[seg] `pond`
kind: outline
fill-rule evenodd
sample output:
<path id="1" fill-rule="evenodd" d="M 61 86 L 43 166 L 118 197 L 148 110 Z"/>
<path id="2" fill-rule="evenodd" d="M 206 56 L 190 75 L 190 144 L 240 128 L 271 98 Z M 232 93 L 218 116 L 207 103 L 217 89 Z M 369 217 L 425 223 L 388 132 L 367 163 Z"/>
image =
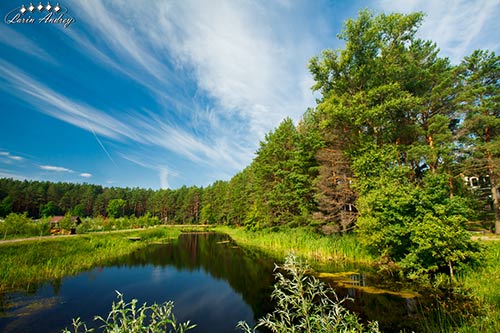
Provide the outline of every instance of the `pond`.
<path id="1" fill-rule="evenodd" d="M 198 325 L 192 333 L 236 332 L 237 321 L 244 320 L 253 325 L 257 319 L 273 309 L 268 298 L 272 290 L 274 260 L 252 251 L 238 247 L 226 235 L 210 233 L 182 234 L 178 240 L 170 244 L 156 244 L 121 258 L 108 266 L 100 267 L 60 280 L 47 282 L 28 291 L 0 294 L 0 332 L 58 332 L 71 325 L 71 318 L 79 317 L 88 324 L 93 324 L 94 315 L 106 316 L 116 298 L 116 290 L 124 294 L 125 300 L 138 299 L 139 303 L 162 303 L 169 300 L 174 301 L 174 313 L 179 321 L 189 321 Z M 417 302 L 415 296 L 393 293 L 370 286 L 370 279 L 361 271 L 349 272 L 323 273 L 319 277 L 334 284 L 339 295 L 355 298 L 355 302 L 345 303 L 348 307 L 358 312 L 364 319 L 379 320 L 382 329 L 387 332 L 397 332 L 401 329 L 415 329 Z"/>

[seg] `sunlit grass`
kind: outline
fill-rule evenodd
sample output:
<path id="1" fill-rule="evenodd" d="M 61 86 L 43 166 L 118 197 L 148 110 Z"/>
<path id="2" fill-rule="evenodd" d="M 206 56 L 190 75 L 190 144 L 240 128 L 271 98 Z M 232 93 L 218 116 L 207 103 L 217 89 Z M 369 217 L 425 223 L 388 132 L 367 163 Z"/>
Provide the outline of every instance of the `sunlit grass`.
<path id="1" fill-rule="evenodd" d="M 47 280 L 60 279 L 68 275 L 73 275 L 98 265 L 103 265 L 114 259 L 130 253 L 146 246 L 152 242 L 168 238 L 177 238 L 181 231 L 175 228 L 154 228 L 145 230 L 120 233 L 107 233 L 67 237 L 60 237 L 46 238 L 17 243 L 0 244 L 0 291 L 6 291 L 21 288 L 29 289 L 31 285 Z M 128 237 L 140 237 L 141 241 L 131 242 Z"/>
<path id="2" fill-rule="evenodd" d="M 219 226 L 215 230 L 230 235 L 235 241 L 241 245 L 256 248 L 274 257 L 281 258 L 285 258 L 291 251 L 303 258 L 310 260 L 324 262 L 338 261 L 364 263 L 371 263 L 375 260 L 358 241 L 355 235 L 349 235 L 339 236 L 335 235 L 329 236 L 322 235 L 305 228 L 253 231 L 248 231 L 244 229 Z"/>
<path id="3" fill-rule="evenodd" d="M 482 314 L 469 321 L 462 324 L 458 332 L 470 333 L 477 332 L 500 332 L 500 241 L 485 241 L 481 243 L 485 245 L 484 256 L 484 263 L 482 267 L 478 268 L 469 268 L 463 271 L 459 278 L 460 285 L 468 292 L 476 297 L 483 308 Z"/>

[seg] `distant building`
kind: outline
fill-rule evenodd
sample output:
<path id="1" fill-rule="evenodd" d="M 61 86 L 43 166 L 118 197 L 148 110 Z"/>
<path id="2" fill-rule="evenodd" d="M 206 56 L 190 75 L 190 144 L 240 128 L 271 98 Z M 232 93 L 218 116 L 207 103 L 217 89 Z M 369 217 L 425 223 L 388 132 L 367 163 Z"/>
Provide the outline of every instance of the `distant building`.
<path id="1" fill-rule="evenodd" d="M 50 233 L 53 234 L 64 234 L 65 230 L 60 227 L 60 223 L 64 218 L 66 216 L 54 216 L 50 221 L 50 228 L 51 226 Z M 70 230 L 66 230 L 69 231 L 71 235 L 72 234 L 76 234 L 76 227 L 82 223 L 80 217 L 76 216 L 72 216 L 70 217 L 71 221 L 71 226 Z"/>
<path id="2" fill-rule="evenodd" d="M 465 176 L 463 177 L 464 181 L 468 188 L 469 188 L 473 190 L 491 190 L 491 185 L 490 180 L 488 175 L 484 176 L 476 175 L 478 176 Z"/>

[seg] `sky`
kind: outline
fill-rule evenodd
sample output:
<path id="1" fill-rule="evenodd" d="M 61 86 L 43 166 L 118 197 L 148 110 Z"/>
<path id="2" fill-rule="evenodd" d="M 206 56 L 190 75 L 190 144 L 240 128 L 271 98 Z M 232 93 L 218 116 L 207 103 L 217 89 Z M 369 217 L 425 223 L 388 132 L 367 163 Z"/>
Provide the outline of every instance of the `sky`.
<path id="1" fill-rule="evenodd" d="M 218 1 L 214 0 L 128 1 L 69 0 L 42 2 L 42 12 L 37 9 L 39 2 L 35 0 L 30 12 L 30 2 L 0 0 L 0 13 L 4 18 L 0 25 L 0 177 L 45 181 L 89 183 L 107 186 L 175 189 L 185 185 L 207 186 L 217 180 L 228 180 L 251 163 L 260 141 L 287 116 L 297 122 L 308 107 L 314 107 L 316 95 L 311 90 L 313 82 L 307 67 L 309 59 L 324 50 L 342 48 L 344 43 L 336 38 L 345 20 L 356 17 L 359 10 L 369 8 L 375 13 L 423 11 L 426 15 L 418 36 L 436 42 L 441 55 L 456 63 L 476 49 L 487 49 L 500 54 L 500 0 L 400 0 L 330 0 Z"/>

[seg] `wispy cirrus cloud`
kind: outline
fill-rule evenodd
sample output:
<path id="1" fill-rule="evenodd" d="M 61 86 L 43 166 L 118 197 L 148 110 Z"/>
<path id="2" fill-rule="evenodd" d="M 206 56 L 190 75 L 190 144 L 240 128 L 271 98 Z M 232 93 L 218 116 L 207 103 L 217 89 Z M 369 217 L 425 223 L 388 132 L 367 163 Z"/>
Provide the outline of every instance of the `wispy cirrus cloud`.
<path id="1" fill-rule="evenodd" d="M 490 36 L 498 34 L 500 30 L 500 22 L 497 17 L 500 10 L 500 0 L 482 0 L 432 1 L 420 0 L 400 1 L 380 0 L 380 7 L 385 11 L 412 12 L 421 11 L 426 14 L 420 33 L 423 38 L 433 40 L 441 50 L 442 55 L 449 57 L 453 63 L 458 63 L 475 49 L 483 49 L 498 50 L 500 46 L 500 40 L 493 41 Z"/>
<path id="2" fill-rule="evenodd" d="M 48 171 L 60 173 L 68 173 L 73 174 L 78 172 L 65 167 L 60 166 L 46 165 L 39 165 L 39 168 L 43 170 Z M 91 178 L 93 175 L 91 173 L 85 172 L 81 172 L 83 173 L 79 173 L 79 176 L 85 178 Z"/>
<path id="3" fill-rule="evenodd" d="M 23 157 L 16 155 L 12 155 L 10 152 L 0 151 L 0 156 L 3 156 L 10 160 L 17 161 L 23 161 L 24 159 Z"/>
<path id="4" fill-rule="evenodd" d="M 71 36 L 77 44 L 90 46 L 86 49 L 104 66 L 110 65 L 116 70 L 127 75 L 173 106 L 159 118 L 158 126 L 166 129 L 172 142 L 167 149 L 182 149 L 187 156 L 194 161 L 205 154 L 193 154 L 193 150 L 230 161 L 240 169 L 250 161 L 259 140 L 285 117 L 290 116 L 297 120 L 307 107 L 314 103 L 309 87 L 313 84 L 307 69 L 307 61 L 314 53 L 316 32 L 296 29 L 294 35 L 289 33 L 289 21 L 280 18 L 280 13 L 294 7 L 289 4 L 248 3 L 225 1 L 210 3 L 195 1 L 172 2 L 156 1 L 139 2 L 132 12 L 119 1 L 110 1 L 105 6 L 91 2 L 73 3 L 81 17 L 102 39 L 91 43 L 88 35 L 74 32 Z M 198 95 L 207 95 L 215 104 L 208 109 L 199 106 L 206 100 L 197 101 Z M 200 94 L 183 91 L 184 87 L 194 78 Z M 181 113 L 187 120 L 181 126 L 170 117 L 172 112 Z M 212 143 L 207 146 L 200 145 L 200 141 Z"/>
<path id="5" fill-rule="evenodd" d="M 74 173 L 75 171 L 72 170 L 64 167 L 59 166 L 45 165 L 40 165 L 39 168 L 43 170 L 49 171 L 60 172 Z"/>
<path id="6" fill-rule="evenodd" d="M 0 24 L 0 42 L 10 47 L 10 48 L 14 48 L 41 60 L 54 64 L 56 62 L 53 57 L 42 48 L 37 45 L 32 41 L 26 37 L 22 34 L 18 32 L 13 29 L 9 29 L 6 24 Z"/>
<path id="7" fill-rule="evenodd" d="M 15 173 L 10 170 L 8 170 L 0 169 L 0 178 L 11 178 L 17 180 L 25 180 L 31 178 L 24 175 L 18 174 L 20 173 Z"/>
<path id="8" fill-rule="evenodd" d="M 20 69 L 0 59 L 0 71 L 10 83 L 9 93 L 15 94 L 36 108 L 36 110 L 47 114 L 90 132 L 121 142 L 129 141 L 163 148 L 185 157 L 195 162 L 212 163 L 227 163 L 238 166 L 238 162 L 234 160 L 231 154 L 220 147 L 203 141 L 184 129 L 170 125 L 152 114 L 148 117 L 138 114 L 124 114 L 119 119 L 103 111 L 97 109 L 85 103 L 73 100 L 53 90 L 42 83 L 31 78 Z M 105 153 L 110 156 L 108 151 L 103 147 L 102 142 L 98 141 Z M 27 94 L 31 98 L 26 98 Z"/>

